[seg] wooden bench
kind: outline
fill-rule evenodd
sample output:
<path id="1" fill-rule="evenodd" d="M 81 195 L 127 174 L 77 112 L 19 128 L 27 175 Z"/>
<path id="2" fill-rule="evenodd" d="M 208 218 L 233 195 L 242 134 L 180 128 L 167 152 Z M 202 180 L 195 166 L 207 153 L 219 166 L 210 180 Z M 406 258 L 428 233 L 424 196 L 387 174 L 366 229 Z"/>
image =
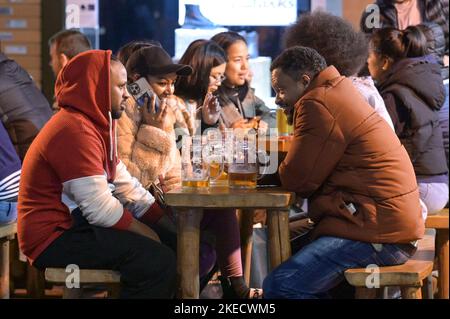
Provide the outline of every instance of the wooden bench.
<path id="1" fill-rule="evenodd" d="M 70 271 L 68 272 L 63 268 L 47 268 L 45 271 L 45 279 L 49 282 L 57 284 L 64 284 L 63 299 L 81 299 L 83 291 L 83 286 L 87 284 L 101 284 L 110 287 L 108 296 L 112 298 L 119 298 L 120 273 L 110 270 L 96 270 L 80 269 L 79 274 L 80 283 L 79 288 L 68 288 L 66 284 L 66 280 L 71 273 Z"/>
<path id="2" fill-rule="evenodd" d="M 402 299 L 422 299 L 422 293 L 421 289 L 423 285 L 423 281 L 430 276 L 433 269 L 434 253 L 434 236 L 430 235 L 426 235 L 423 239 L 419 241 L 419 246 L 417 251 L 413 257 L 404 264 L 396 266 L 379 267 L 379 288 L 367 288 L 366 282 L 371 280 L 367 276 L 375 276 L 367 268 L 350 269 L 345 272 L 345 277 L 349 284 L 356 287 L 356 293 L 355 297 L 358 299 L 375 299 L 381 288 L 392 286 L 401 286 Z"/>
<path id="3" fill-rule="evenodd" d="M 436 214 L 428 215 L 426 222 L 426 227 L 436 229 L 436 242 L 437 268 L 439 272 L 438 285 L 438 297 L 441 299 L 449 299 L 449 209 L 445 208 Z"/>
<path id="4" fill-rule="evenodd" d="M 0 299 L 9 299 L 10 293 L 10 271 L 9 262 L 10 264 L 9 255 L 10 255 L 9 248 L 9 241 L 14 239 L 15 235 L 17 232 L 17 223 L 12 223 L 14 224 L 0 225 Z"/>

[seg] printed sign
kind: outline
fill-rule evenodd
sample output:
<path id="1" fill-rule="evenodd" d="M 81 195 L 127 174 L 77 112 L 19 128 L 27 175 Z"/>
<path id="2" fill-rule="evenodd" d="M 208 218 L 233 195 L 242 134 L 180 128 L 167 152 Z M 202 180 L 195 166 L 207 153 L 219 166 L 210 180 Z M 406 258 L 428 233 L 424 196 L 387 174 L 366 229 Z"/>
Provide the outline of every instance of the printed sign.
<path id="1" fill-rule="evenodd" d="M 221 0 L 180 0 L 180 25 L 186 24 L 201 28 L 203 23 L 206 28 L 209 22 L 217 26 L 281 26 L 288 25 L 296 21 L 297 17 L 297 0 L 229 0 L 225 1 Z"/>
<path id="2" fill-rule="evenodd" d="M 98 0 L 66 0 L 66 29 L 77 28 L 99 28 L 99 5 Z"/>

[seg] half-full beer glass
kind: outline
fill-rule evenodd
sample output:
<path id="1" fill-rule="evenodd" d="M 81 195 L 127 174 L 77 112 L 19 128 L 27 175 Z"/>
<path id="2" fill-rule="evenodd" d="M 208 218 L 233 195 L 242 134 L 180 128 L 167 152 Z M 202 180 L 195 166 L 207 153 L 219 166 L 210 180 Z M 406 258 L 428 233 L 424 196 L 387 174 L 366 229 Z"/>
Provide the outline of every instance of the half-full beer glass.
<path id="1" fill-rule="evenodd" d="M 225 171 L 226 153 L 226 141 L 222 133 L 219 129 L 211 129 L 206 132 L 207 138 L 207 143 L 208 149 L 207 160 L 209 167 L 209 181 L 210 187 L 228 187 L 228 175 Z"/>
<path id="2" fill-rule="evenodd" d="M 276 115 L 277 122 L 278 134 L 280 136 L 286 136 L 290 135 L 293 131 L 293 129 L 292 125 L 289 125 L 288 122 L 287 117 L 282 108 L 277 108 Z"/>
<path id="3" fill-rule="evenodd" d="M 256 134 L 244 134 L 236 134 L 234 144 L 234 152 L 232 162 L 229 166 L 228 169 L 229 184 L 230 188 L 247 189 L 252 189 L 256 188 L 257 184 L 258 168 L 256 150 Z"/>
<path id="4" fill-rule="evenodd" d="M 182 143 L 182 154 L 181 158 L 182 162 L 182 169 L 181 174 L 182 182 L 182 186 L 186 188 L 205 188 L 209 187 L 209 171 L 207 162 L 203 160 L 202 153 L 203 148 L 201 136 L 183 136 Z"/>

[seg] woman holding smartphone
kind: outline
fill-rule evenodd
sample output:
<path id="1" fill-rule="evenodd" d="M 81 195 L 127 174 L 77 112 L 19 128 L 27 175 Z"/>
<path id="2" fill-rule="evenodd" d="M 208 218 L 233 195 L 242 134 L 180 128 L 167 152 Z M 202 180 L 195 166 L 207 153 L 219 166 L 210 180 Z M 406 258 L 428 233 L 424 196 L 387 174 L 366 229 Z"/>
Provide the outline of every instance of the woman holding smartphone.
<path id="1" fill-rule="evenodd" d="M 129 101 L 123 117 L 118 121 L 119 153 L 122 160 L 128 168 L 131 174 L 137 178 L 147 188 L 161 177 L 168 190 L 181 186 L 180 171 L 180 157 L 174 142 L 174 126 L 178 118 L 184 117 L 180 114 L 176 115 L 176 110 L 168 106 L 168 100 L 172 97 L 174 90 L 174 83 L 179 76 L 187 76 L 193 71 L 188 65 L 174 64 L 165 50 L 159 46 L 143 42 L 132 42 L 123 47 L 119 52 L 118 56 L 126 66 L 130 83 L 145 83 L 150 90 L 149 95 L 154 96 L 150 100 L 146 99 L 140 106 L 132 97 Z"/>
<path id="2" fill-rule="evenodd" d="M 201 131 L 214 125 L 219 119 L 221 109 L 217 98 L 214 94 L 222 84 L 226 67 L 226 54 L 216 43 L 206 40 L 197 40 L 191 43 L 182 57 L 179 62 L 183 64 L 190 65 L 194 71 L 191 75 L 184 78 L 180 78 L 177 82 L 175 88 L 176 95 L 181 99 L 185 109 L 189 112 L 191 118 L 195 120 L 196 124 L 195 129 L 201 129 Z"/>
<path id="3" fill-rule="evenodd" d="M 175 114 L 165 101 L 173 92 L 173 85 L 178 76 L 189 74 L 192 70 L 189 66 L 174 64 L 168 54 L 157 44 L 145 42 L 130 42 L 119 50 L 118 57 L 123 64 L 127 66 L 128 79 L 129 83 L 135 85 L 138 79 L 143 89 L 148 90 L 147 94 L 152 96 L 151 100 L 145 99 L 138 104 L 133 98 L 128 99 L 125 111 L 117 124 L 118 142 L 118 151 L 119 157 L 126 166 L 131 175 L 137 179 L 146 189 L 158 189 L 157 184 L 163 184 L 165 188 L 169 190 L 181 186 L 180 169 L 180 155 L 174 142 L 174 131 L 173 127 L 176 120 Z M 171 216 L 166 214 L 155 224 L 147 224 L 157 232 L 163 243 L 176 250 L 176 227 Z M 158 198 L 157 192 L 153 192 L 154 197 Z M 157 109 L 156 100 L 160 101 Z M 145 63 L 150 59 L 152 64 Z M 139 73 L 134 70 L 140 69 Z"/>

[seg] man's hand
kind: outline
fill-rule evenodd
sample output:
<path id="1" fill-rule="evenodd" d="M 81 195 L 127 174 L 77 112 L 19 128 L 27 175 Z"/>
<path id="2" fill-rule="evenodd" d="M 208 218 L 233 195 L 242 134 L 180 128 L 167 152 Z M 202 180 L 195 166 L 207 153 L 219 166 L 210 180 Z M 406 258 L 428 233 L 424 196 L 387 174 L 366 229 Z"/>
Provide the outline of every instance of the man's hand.
<path id="1" fill-rule="evenodd" d="M 128 229 L 128 231 L 135 233 L 148 238 L 159 243 L 161 243 L 159 236 L 149 227 L 137 220 L 134 217 Z"/>
<path id="2" fill-rule="evenodd" d="M 313 229 L 314 225 L 310 219 L 308 218 L 292 221 L 289 223 L 290 237 L 291 239 L 302 235 L 308 232 Z"/>

